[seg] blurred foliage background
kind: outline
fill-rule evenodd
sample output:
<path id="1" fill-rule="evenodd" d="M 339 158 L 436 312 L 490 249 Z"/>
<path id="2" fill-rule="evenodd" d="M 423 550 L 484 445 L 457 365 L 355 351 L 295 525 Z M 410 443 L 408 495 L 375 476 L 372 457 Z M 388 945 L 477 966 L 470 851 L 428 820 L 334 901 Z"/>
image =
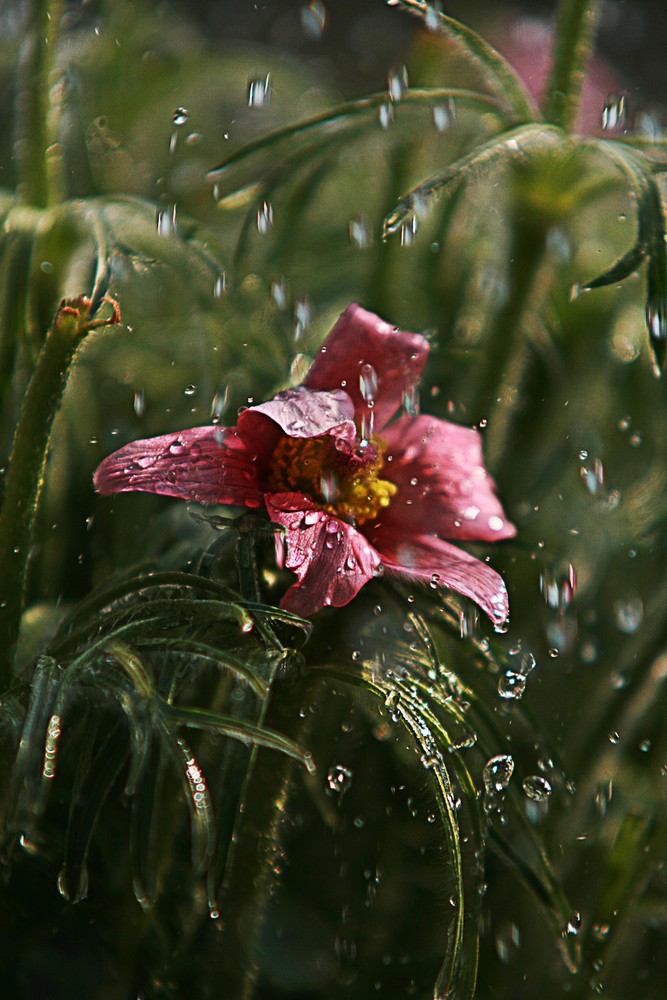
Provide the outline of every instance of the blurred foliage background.
<path id="1" fill-rule="evenodd" d="M 663 59 L 667 17 L 663 3 L 604 2 L 578 139 L 526 121 L 515 95 L 448 33 L 381 1 L 158 3 L 146 0 L 51 4 L 56 20 L 47 77 L 30 77 L 30 41 L 50 5 L 4 2 L 0 15 L 2 241 L 0 251 L 0 465 L 6 474 L 22 402 L 61 297 L 111 294 L 121 305 L 123 325 L 91 333 L 76 358 L 53 428 L 32 546 L 25 608 L 11 684 L 2 699 L 5 806 L 1 922 L 3 996 L 27 998 L 224 997 L 301 998 L 434 996 L 471 997 L 479 953 L 478 998 L 664 996 L 665 938 L 667 542 L 664 352 Z M 237 409 L 301 379 L 318 344 L 351 300 L 406 329 L 427 332 L 433 348 L 421 389 L 422 411 L 483 429 L 487 458 L 518 539 L 487 552 L 511 591 L 511 626 L 499 635 L 451 596 L 374 581 L 349 607 L 319 614 L 311 629 L 274 611 L 282 588 L 267 539 L 256 538 L 266 607 L 239 596 L 233 544 L 179 503 L 151 496 L 95 497 L 91 475 L 103 456 L 131 439 L 210 422 L 233 423 Z M 529 77 L 557 4 L 470 2 L 440 6 L 480 32 Z M 40 150 L 28 112 L 41 92 L 47 141 Z M 438 192 L 422 191 L 395 214 L 407 192 L 439 175 Z M 48 144 L 47 170 L 34 164 Z M 606 272 L 604 288 L 583 289 Z"/>

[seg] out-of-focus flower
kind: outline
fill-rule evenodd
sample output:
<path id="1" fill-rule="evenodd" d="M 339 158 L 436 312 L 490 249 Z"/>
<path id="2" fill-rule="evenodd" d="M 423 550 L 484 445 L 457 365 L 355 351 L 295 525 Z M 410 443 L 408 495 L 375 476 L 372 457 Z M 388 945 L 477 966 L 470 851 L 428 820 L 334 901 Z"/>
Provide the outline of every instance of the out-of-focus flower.
<path id="1" fill-rule="evenodd" d="M 235 428 L 207 426 L 130 443 L 104 460 L 94 474 L 98 492 L 146 491 L 195 501 L 266 509 L 271 521 L 283 528 L 277 543 L 279 564 L 296 573 L 297 580 L 284 595 L 282 607 L 308 617 L 326 605 L 345 606 L 370 579 L 385 572 L 450 588 L 476 601 L 496 624 L 507 620 L 507 593 L 502 577 L 490 567 L 449 541 L 497 541 L 515 536 L 515 529 L 505 516 L 483 461 L 480 435 L 474 430 L 432 417 L 407 412 L 390 422 L 420 378 L 429 349 L 424 337 L 399 330 L 354 304 L 341 315 L 316 357 L 302 385 L 279 393 L 270 401 L 242 410 Z"/>

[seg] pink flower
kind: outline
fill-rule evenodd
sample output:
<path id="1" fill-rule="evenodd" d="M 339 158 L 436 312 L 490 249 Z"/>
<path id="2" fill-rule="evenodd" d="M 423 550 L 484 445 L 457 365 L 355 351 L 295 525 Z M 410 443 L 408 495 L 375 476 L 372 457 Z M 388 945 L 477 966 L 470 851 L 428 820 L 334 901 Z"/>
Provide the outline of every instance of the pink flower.
<path id="1" fill-rule="evenodd" d="M 370 579 L 384 572 L 448 587 L 476 601 L 496 624 L 507 620 L 507 591 L 499 573 L 445 539 L 488 542 L 513 537 L 516 529 L 506 519 L 483 461 L 479 433 L 427 415 L 403 415 L 389 422 L 420 377 L 430 347 L 424 337 L 398 330 L 354 304 L 341 315 L 300 386 L 278 393 L 272 400 L 242 411 L 234 428 L 208 426 L 130 443 L 104 460 L 94 474 L 98 492 L 145 491 L 199 502 L 265 508 L 271 520 L 285 529 L 278 542 L 278 562 L 298 576 L 283 598 L 282 608 L 307 617 L 327 605 L 346 605 Z"/>

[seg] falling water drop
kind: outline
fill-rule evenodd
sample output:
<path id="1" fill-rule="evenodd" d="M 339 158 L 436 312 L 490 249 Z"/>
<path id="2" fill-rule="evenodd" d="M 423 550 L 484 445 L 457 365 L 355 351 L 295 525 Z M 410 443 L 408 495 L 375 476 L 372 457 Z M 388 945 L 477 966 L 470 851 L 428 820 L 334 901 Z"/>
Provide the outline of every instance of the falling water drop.
<path id="1" fill-rule="evenodd" d="M 437 105 L 433 108 L 432 113 L 433 122 L 435 127 L 438 132 L 444 132 L 450 127 L 455 117 L 455 106 L 453 100 L 450 99 L 445 103 Z"/>
<path id="2" fill-rule="evenodd" d="M 137 417 L 143 417 L 145 410 L 145 398 L 142 390 L 138 390 L 134 392 L 133 401 L 133 408 Z"/>
<path id="3" fill-rule="evenodd" d="M 176 232 L 177 226 L 177 210 L 175 204 L 163 209 L 158 210 L 156 220 L 157 231 L 160 236 L 167 237 L 171 236 Z"/>
<path id="4" fill-rule="evenodd" d="M 273 224 L 273 208 L 270 202 L 264 200 L 257 210 L 256 221 L 256 227 L 259 234 L 264 236 L 269 231 Z"/>
<path id="5" fill-rule="evenodd" d="M 301 9 L 301 22 L 304 32 L 310 37 L 317 41 L 322 35 L 326 24 L 326 8 L 322 0 L 312 0 L 309 4 Z"/>
<path id="6" fill-rule="evenodd" d="M 601 125 L 604 130 L 612 130 L 624 127 L 626 120 L 626 96 L 622 95 L 611 95 L 604 103 L 601 115 Z"/>
<path id="7" fill-rule="evenodd" d="M 400 100 L 404 95 L 408 88 L 408 76 L 406 67 L 403 65 L 390 72 L 388 76 L 388 86 L 387 88 L 389 97 L 392 102 Z"/>
<path id="8" fill-rule="evenodd" d="M 270 74 L 267 73 L 264 77 L 253 77 L 248 81 L 247 90 L 247 103 L 249 108 L 261 108 L 265 106 L 270 102 L 272 95 L 272 89 L 270 81 Z"/>
<path id="9" fill-rule="evenodd" d="M 362 397 L 366 403 L 373 403 L 375 399 L 377 390 L 377 374 L 375 369 L 370 363 L 365 363 L 361 365 L 359 377 L 359 384 Z"/>

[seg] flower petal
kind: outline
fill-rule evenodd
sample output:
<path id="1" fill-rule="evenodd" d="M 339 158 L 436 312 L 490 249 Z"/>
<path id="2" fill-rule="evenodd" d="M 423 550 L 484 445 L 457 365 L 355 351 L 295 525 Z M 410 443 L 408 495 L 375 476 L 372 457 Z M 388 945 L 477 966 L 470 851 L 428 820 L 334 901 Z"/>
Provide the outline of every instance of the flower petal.
<path id="1" fill-rule="evenodd" d="M 95 472 L 94 483 L 96 491 L 106 494 L 119 492 L 138 491 L 170 496 L 205 503 L 231 504 L 256 508 L 263 504 L 263 495 L 258 485 L 256 468 L 244 444 L 233 429 L 205 426 L 180 432 L 132 442 L 104 459 Z"/>
<path id="2" fill-rule="evenodd" d="M 309 438 L 333 433 L 351 446 L 355 439 L 354 412 L 352 401 L 346 392 L 340 389 L 332 391 L 315 391 L 301 386 L 278 393 L 273 399 L 242 411 L 238 418 L 237 431 L 252 455 L 256 456 L 261 466 L 265 464 L 274 450 L 281 433 L 297 438 Z"/>
<path id="3" fill-rule="evenodd" d="M 471 599 L 480 606 L 495 624 L 502 624 L 508 619 L 509 607 L 506 587 L 501 575 L 486 564 L 464 551 L 434 535 L 424 536 L 414 535 L 405 540 L 405 535 L 379 531 L 374 540 L 387 572 L 448 587 Z"/>
<path id="4" fill-rule="evenodd" d="M 495 485 L 484 466 L 481 437 L 477 431 L 428 416 L 410 417 L 405 415 L 385 430 L 383 436 L 388 443 L 381 475 L 394 483 L 399 488 L 390 505 L 382 515 L 381 523 L 401 532 L 421 531 L 425 522 L 433 532 L 450 539 L 493 542 L 514 537 L 516 529 L 506 517 L 502 506 L 495 493 Z"/>
<path id="5" fill-rule="evenodd" d="M 286 557 L 282 564 L 297 574 L 298 580 L 286 593 L 280 607 L 303 616 L 312 615 L 325 606 L 342 606 L 348 603 L 377 572 L 381 562 L 379 555 L 355 528 L 312 504 L 308 497 L 295 493 L 281 493 L 266 496 L 266 504 L 271 520 L 285 528 Z"/>
<path id="6" fill-rule="evenodd" d="M 304 385 L 312 389 L 331 389 L 342 386 L 353 401 L 358 421 L 370 411 L 362 393 L 360 379 L 364 378 L 363 366 L 370 366 L 373 371 L 366 378 L 366 382 L 378 381 L 373 394 L 374 431 L 379 432 L 400 406 L 403 393 L 413 388 L 422 373 L 429 349 L 428 343 L 423 336 L 399 330 L 357 305 L 352 303 L 343 313 L 327 337 L 304 380 Z M 368 385 L 364 390 L 368 398 Z"/>

